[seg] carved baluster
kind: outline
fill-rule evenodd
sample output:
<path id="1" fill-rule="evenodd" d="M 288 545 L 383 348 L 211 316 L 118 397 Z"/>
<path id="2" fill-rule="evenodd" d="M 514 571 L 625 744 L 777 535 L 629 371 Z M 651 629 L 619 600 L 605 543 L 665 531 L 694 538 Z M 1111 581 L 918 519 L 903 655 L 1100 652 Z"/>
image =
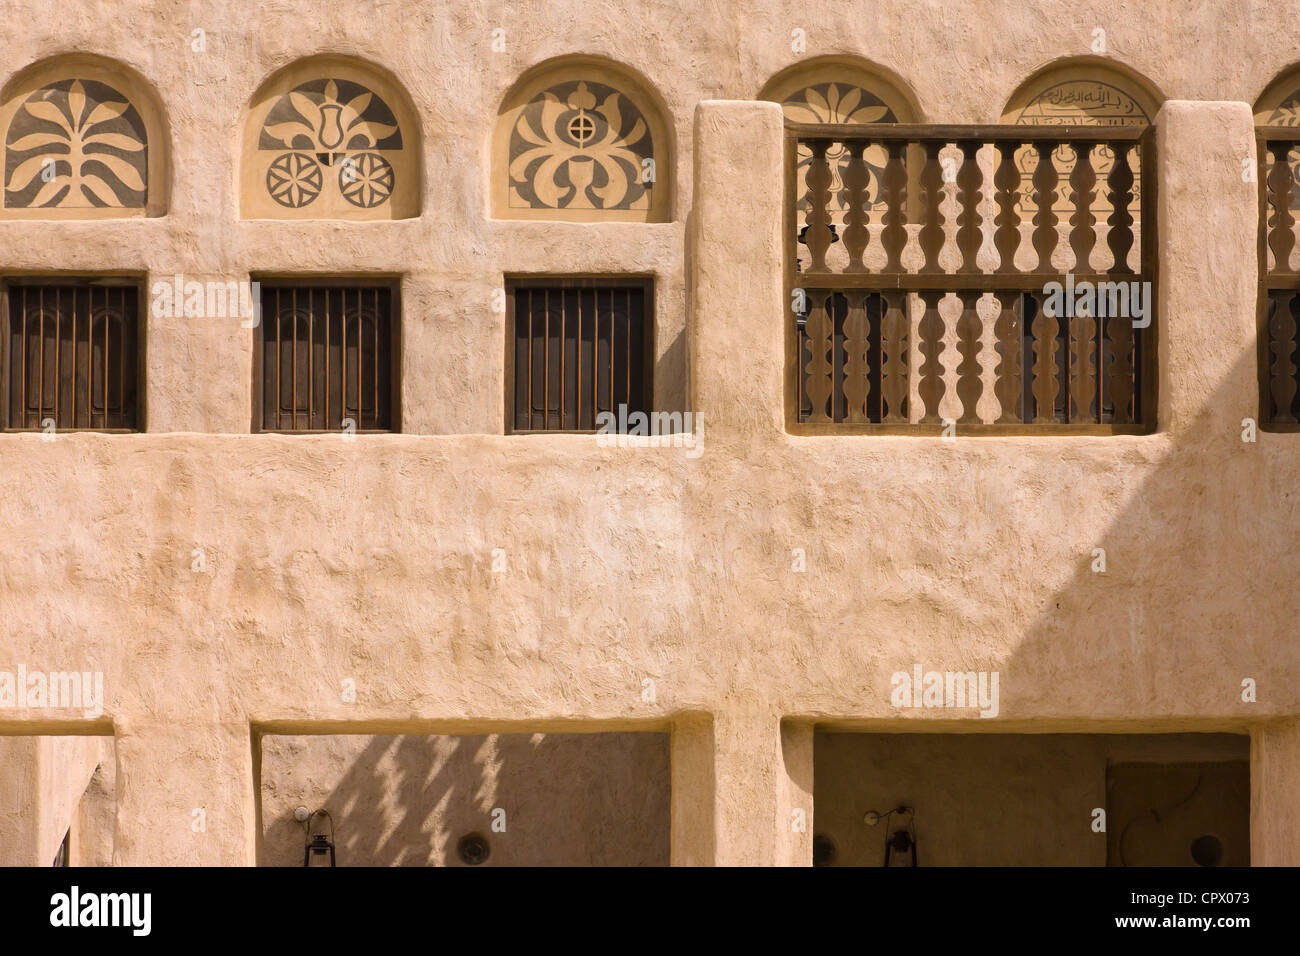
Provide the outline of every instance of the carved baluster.
<path id="1" fill-rule="evenodd" d="M 847 406 L 844 421 L 861 422 L 871 421 L 868 410 L 870 363 L 870 344 L 871 334 L 870 319 L 866 307 L 868 291 L 847 291 L 848 310 L 843 324 L 845 359 L 843 369 L 843 383 L 842 390 Z"/>
<path id="2" fill-rule="evenodd" d="M 964 273 L 978 273 L 977 258 L 982 239 L 981 225 L 984 221 L 978 209 L 983 197 L 981 190 L 983 175 L 979 167 L 977 155 L 982 143 L 976 140 L 968 140 L 959 144 L 963 155 L 963 162 L 957 177 L 960 209 L 957 221 L 959 226 L 956 236 L 957 245 L 962 257 L 962 263 L 958 271 Z"/>
<path id="3" fill-rule="evenodd" d="M 1001 359 L 995 370 L 995 382 L 994 391 L 1001 407 L 998 424 L 1021 423 L 1022 359 L 1022 332 L 1017 308 L 1022 295 L 1014 291 L 1000 291 L 996 293 L 1000 310 L 994 329 L 996 339 L 995 350 Z"/>
<path id="4" fill-rule="evenodd" d="M 1131 143 L 1117 142 L 1112 144 L 1115 159 L 1108 180 L 1112 212 L 1107 221 L 1109 226 L 1107 242 L 1114 258 L 1114 264 L 1111 271 L 1118 273 L 1133 273 L 1128 263 L 1128 254 L 1134 242 L 1132 226 L 1134 221 L 1130 208 L 1133 198 L 1132 190 L 1134 178 L 1129 162 Z"/>
<path id="5" fill-rule="evenodd" d="M 905 202 L 907 190 L 907 173 L 905 159 L 906 143 L 902 141 L 891 141 L 888 145 L 888 160 L 882 175 L 881 192 L 886 205 L 882 220 L 884 226 L 881 236 L 881 243 L 888 257 L 884 271 L 890 273 L 901 273 L 903 269 L 901 262 L 901 254 L 907 243 Z"/>
<path id="6" fill-rule="evenodd" d="M 924 145 L 926 156 L 920 179 L 922 194 L 923 225 L 918 234 L 919 245 L 924 256 L 924 261 L 919 271 L 924 274 L 940 273 L 939 255 L 944 243 L 944 218 L 940 209 L 943 193 L 943 173 L 939 155 L 943 143 L 939 141 L 926 141 Z"/>
<path id="7" fill-rule="evenodd" d="M 977 410 L 983 387 L 979 357 L 981 346 L 982 322 L 978 316 L 977 305 L 981 297 L 981 292 L 968 290 L 957 293 L 962 305 L 962 312 L 957 322 L 956 329 L 958 340 L 957 348 L 962 358 L 957 370 L 958 376 L 956 390 L 962 405 L 962 414 L 958 421 L 962 423 L 976 423 L 980 421 Z"/>
<path id="8" fill-rule="evenodd" d="M 806 370 L 806 391 L 811 407 L 809 422 L 827 422 L 832 420 L 829 405 L 833 390 L 831 350 L 834 344 L 834 323 L 830 308 L 832 304 L 831 293 L 826 290 L 807 290 L 810 312 L 806 325 L 809 353 L 809 358 Z"/>
<path id="9" fill-rule="evenodd" d="M 995 221 L 997 227 L 994 237 L 994 244 L 1000 256 L 1000 263 L 996 272 L 1005 274 L 1018 272 L 1013 261 L 1020 242 L 1020 216 L 1017 209 L 1022 176 L 1014 161 L 1018 143 L 1008 141 L 998 143 L 999 164 L 994 177 L 998 210 Z"/>
<path id="10" fill-rule="evenodd" d="M 809 273 L 824 273 L 828 271 L 825 258 L 832 239 L 830 210 L 832 174 L 826 156 L 830 140 L 819 138 L 810 141 L 812 156 L 806 177 L 809 208 L 806 218 L 805 242 L 810 254 Z"/>
<path id="11" fill-rule="evenodd" d="M 1292 406 L 1297 390 L 1297 366 L 1293 360 L 1296 344 L 1297 324 L 1295 314 L 1297 299 L 1295 292 L 1274 292 L 1270 295 L 1269 348 L 1273 358 L 1270 371 L 1270 394 L 1273 404 L 1271 421 L 1275 423 L 1294 423 L 1296 419 L 1292 412 Z"/>
<path id="12" fill-rule="evenodd" d="M 920 377 L 918 392 L 922 407 L 921 422 L 939 422 L 939 403 L 945 392 L 945 385 L 942 376 L 944 371 L 939 357 L 946 347 L 943 342 L 944 324 L 937 305 L 946 295 L 940 291 L 923 291 L 919 295 L 925 307 L 918 326 L 919 350 L 923 358 L 919 371 Z"/>
<path id="13" fill-rule="evenodd" d="M 1093 400 L 1097 399 L 1095 359 L 1097 320 L 1093 317 L 1079 312 L 1086 311 L 1076 309 L 1076 313 L 1070 321 L 1069 382 L 1070 403 L 1067 407 L 1067 420 L 1071 422 L 1090 421 L 1099 421 L 1100 408 L 1096 416 L 1092 413 Z"/>
<path id="14" fill-rule="evenodd" d="M 1049 306 L 1050 300 L 1046 297 L 1039 297 L 1037 313 L 1031 325 L 1033 337 L 1032 393 L 1034 401 L 1033 420 L 1035 424 L 1056 422 L 1056 402 L 1060 381 L 1057 357 L 1057 338 L 1060 327 L 1058 318 Z"/>
<path id="15" fill-rule="evenodd" d="M 867 191 L 869 180 L 868 169 L 863 157 L 868 143 L 863 140 L 853 140 L 846 143 L 850 158 L 844 168 L 843 175 L 847 205 L 846 216 L 846 227 L 842 238 L 850 260 L 844 272 L 859 273 L 867 271 L 864 261 L 864 254 L 869 242 Z"/>
<path id="16" fill-rule="evenodd" d="M 807 422 L 810 418 L 810 404 L 807 392 L 807 375 L 811 358 L 806 323 L 806 318 L 801 326 L 796 318 L 796 329 L 798 381 L 798 422 Z"/>
<path id="17" fill-rule="evenodd" d="M 1292 143 L 1288 141 L 1275 141 L 1268 144 L 1268 149 L 1274 159 L 1267 180 L 1267 200 L 1273 211 L 1269 219 L 1268 245 L 1274 257 L 1273 270 L 1277 272 L 1290 272 L 1290 256 L 1295 243 L 1293 228 L 1294 218 L 1291 209 L 1294 178 L 1289 162 Z"/>
<path id="18" fill-rule="evenodd" d="M 1058 242 L 1057 227 L 1058 219 L 1054 209 L 1057 196 L 1055 187 L 1059 179 L 1052 157 L 1054 145 L 1046 141 L 1033 144 L 1038 154 L 1038 164 L 1033 176 L 1034 198 L 1037 211 L 1033 219 L 1035 228 L 1032 237 L 1032 244 L 1038 255 L 1037 272 L 1048 273 L 1053 272 L 1052 255 Z"/>
<path id="19" fill-rule="evenodd" d="M 1091 209 L 1095 194 L 1096 174 L 1092 165 L 1093 143 L 1075 143 L 1076 162 L 1070 180 L 1074 212 L 1070 219 L 1070 242 L 1075 259 L 1074 272 L 1081 275 L 1091 272 L 1090 255 L 1096 244 L 1095 219 Z"/>
<path id="20" fill-rule="evenodd" d="M 1121 316 L 1108 316 L 1106 321 L 1107 337 L 1105 344 L 1106 361 L 1109 369 L 1108 391 L 1113 407 L 1113 424 L 1133 424 L 1132 402 L 1134 391 L 1133 362 L 1133 339 L 1132 318 Z"/>
<path id="21" fill-rule="evenodd" d="M 908 419 L 907 403 L 909 392 L 909 322 L 906 293 L 891 291 L 882 293 L 884 311 L 881 322 L 881 337 L 882 389 L 884 404 L 881 421 L 892 423 L 906 423 Z"/>

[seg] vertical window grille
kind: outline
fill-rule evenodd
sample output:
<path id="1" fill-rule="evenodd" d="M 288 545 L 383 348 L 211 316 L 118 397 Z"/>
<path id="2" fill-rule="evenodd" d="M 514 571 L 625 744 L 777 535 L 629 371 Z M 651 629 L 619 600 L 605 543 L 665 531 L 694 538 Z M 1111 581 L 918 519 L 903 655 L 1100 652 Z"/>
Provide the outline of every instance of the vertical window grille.
<path id="1" fill-rule="evenodd" d="M 301 286 L 261 285 L 262 319 L 259 328 L 260 353 L 256 362 L 260 373 L 259 426 L 264 431 L 337 431 L 349 420 L 356 431 L 380 431 L 393 429 L 397 385 L 394 364 L 393 288 L 386 286 Z"/>
<path id="2" fill-rule="evenodd" d="M 623 406 L 628 414 L 651 411 L 653 357 L 650 282 L 618 283 L 596 280 L 559 280 L 513 285 L 513 327 L 510 345 L 512 393 L 508 398 L 512 431 L 594 431 L 599 413 L 611 412 L 617 419 Z"/>
<path id="3" fill-rule="evenodd" d="M 139 365 L 137 349 L 138 291 L 134 286 L 84 283 L 16 284 L 8 286 L 9 321 L 4 393 L 7 400 L 6 426 L 11 429 L 43 429 L 51 420 L 58 429 L 135 429 L 137 420 L 137 388 Z"/>

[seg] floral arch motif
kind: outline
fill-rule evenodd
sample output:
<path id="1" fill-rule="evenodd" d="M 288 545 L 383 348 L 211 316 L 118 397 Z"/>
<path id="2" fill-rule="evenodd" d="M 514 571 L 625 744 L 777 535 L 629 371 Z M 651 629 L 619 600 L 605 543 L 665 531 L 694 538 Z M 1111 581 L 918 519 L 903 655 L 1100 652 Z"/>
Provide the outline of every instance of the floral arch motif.
<path id="1" fill-rule="evenodd" d="M 1255 126 L 1300 127 L 1300 66 L 1293 66 L 1285 71 L 1271 82 L 1256 102 L 1254 110 Z M 1300 150 L 1292 149 L 1288 161 L 1291 168 L 1294 181 L 1291 210 L 1300 210 Z M 1272 153 L 1264 152 L 1265 176 L 1273 163 Z"/>
<path id="2" fill-rule="evenodd" d="M 77 56 L 45 61 L 26 70 L 8 85 L 0 99 L 0 125 L 4 141 L 3 188 L 0 192 L 0 208 L 6 218 L 87 219 L 161 215 L 165 206 L 164 138 L 156 99 L 141 80 L 125 68 L 97 57 Z"/>
<path id="3" fill-rule="evenodd" d="M 666 221 L 669 217 L 668 134 L 660 114 L 640 83 L 607 64 L 580 59 L 553 65 L 519 83 L 500 109 L 494 143 L 494 212 L 500 218 L 526 219 Z"/>
<path id="4" fill-rule="evenodd" d="M 416 126 L 402 94 L 375 71 L 339 58 L 323 57 L 296 64 L 271 79 L 255 96 L 250 108 L 242 158 L 241 199 L 244 218 L 396 220 L 418 215 L 420 183 L 418 149 L 414 142 Z"/>
<path id="5" fill-rule="evenodd" d="M 822 57 L 783 71 L 768 81 L 759 98 L 780 103 L 786 120 L 799 123 L 828 124 L 912 123 L 919 122 L 919 112 L 911 99 L 898 84 L 852 58 Z M 869 217 L 882 213 L 881 178 L 888 158 L 883 145 L 871 144 L 862 156 L 867 167 L 866 204 Z M 844 224 L 849 199 L 842 177 L 850 159 L 844 144 L 835 144 L 826 153 L 832 177 L 831 191 L 838 209 L 836 231 Z M 801 145 L 798 154 L 797 181 L 803 182 L 812 158 L 810 149 Z M 800 211 L 806 212 L 806 200 L 801 200 Z M 910 196 L 908 204 L 914 204 L 916 197 Z"/>

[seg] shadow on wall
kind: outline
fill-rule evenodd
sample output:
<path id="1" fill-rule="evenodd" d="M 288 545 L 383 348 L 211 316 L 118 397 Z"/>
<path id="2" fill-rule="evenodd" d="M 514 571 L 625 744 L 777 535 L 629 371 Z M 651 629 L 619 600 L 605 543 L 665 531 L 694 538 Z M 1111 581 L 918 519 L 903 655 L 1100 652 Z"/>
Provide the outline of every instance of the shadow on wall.
<path id="1" fill-rule="evenodd" d="M 689 392 L 688 361 L 686 333 L 683 328 L 662 352 L 656 368 L 657 380 L 655 384 L 656 400 L 655 411 L 684 412 L 691 410 L 691 398 Z"/>
<path id="2" fill-rule="evenodd" d="M 881 866 L 887 839 L 902 828 L 915 838 L 919 866 L 960 866 L 1249 865 L 1249 737 L 1223 734 L 1129 734 L 817 733 L 815 741 L 815 815 L 820 865 Z M 869 810 L 884 814 L 902 805 L 915 812 L 869 824 L 863 819 Z M 902 852 L 891 862 L 911 865 L 910 853 Z M 1218 853 L 1197 855 L 1202 845 Z"/>
<path id="3" fill-rule="evenodd" d="M 327 809 L 334 819 L 338 866 L 466 866 L 458 847 L 464 837 L 476 835 L 487 841 L 487 865 L 668 865 L 669 855 L 669 736 L 659 733 L 588 734 L 424 735 L 367 736 L 353 735 L 265 736 L 262 740 L 262 866 L 303 866 L 305 839 L 303 826 L 294 819 L 294 808 Z"/>
<path id="4" fill-rule="evenodd" d="M 109 736 L 0 736 L 0 866 L 112 866 L 114 849 L 116 801 L 115 741 Z"/>
<path id="5" fill-rule="evenodd" d="M 1063 446 L 1059 481 L 1042 491 L 1045 513 L 1082 516 L 1075 522 L 1066 520 L 1060 533 L 1078 542 L 1074 572 L 1051 592 L 1044 592 L 1041 569 L 1026 567 L 1019 578 L 995 582 L 1000 589 L 1044 594 L 1037 617 L 1027 623 L 1001 676 L 1003 704 L 1037 711 L 1123 717 L 1139 699 L 1148 711 L 1171 715 L 1210 712 L 1248 718 L 1295 711 L 1300 702 L 1300 645 L 1286 638 L 1300 612 L 1300 593 L 1294 588 L 1294 564 L 1277 558 L 1293 553 L 1300 524 L 1300 499 L 1293 493 L 1300 474 L 1297 435 L 1257 432 L 1256 442 L 1243 441 L 1243 419 L 1258 420 L 1257 359 L 1253 349 L 1240 354 L 1219 382 L 1204 381 L 1204 401 L 1194 419 L 1178 423 L 1172 453 L 1141 468 L 1143 456 L 1117 449 L 1111 473 L 1092 477 L 1075 470 Z M 1118 498 L 1124 503 L 1096 540 L 1086 540 L 1085 497 Z M 1265 674 L 1274 680 L 1255 687 L 1261 706 L 1243 701 L 1243 681 Z M 1094 682 L 1082 676 L 1111 673 L 1115 693 L 1098 699 Z M 1021 686 L 1015 678 L 1024 672 L 1050 677 Z M 1026 489 L 1022 487 L 1004 501 L 1013 508 Z M 1177 382 L 1179 391 L 1197 389 L 1199 382 Z M 1104 551 L 1105 572 L 1097 571 L 1099 551 Z M 966 584 L 978 587 L 994 583 L 984 578 Z M 1196 364 L 1180 355 L 1180 368 Z"/>
<path id="6" fill-rule="evenodd" d="M 1293 565 L 1276 559 L 1295 550 L 1297 436 L 1259 433 L 1255 442 L 1243 441 L 1243 418 L 1257 419 L 1258 408 L 1239 399 L 1255 392 L 1257 357 L 1252 350 L 1238 356 L 1219 382 L 1205 382 L 1205 400 L 1195 418 L 1178 424 L 1172 452 L 1148 463 L 1147 439 L 1122 440 L 1106 475 L 1089 474 L 1063 444 L 1054 477 L 1028 459 L 997 476 L 986 471 L 977 504 L 997 530 L 982 548 L 1014 549 L 1025 524 L 1014 513 L 1028 503 L 1042 513 L 1076 516 L 1054 531 L 1078 553 L 1075 568 L 1063 581 L 1045 587 L 1043 566 L 1028 563 L 1016 574 L 990 561 L 945 585 L 984 594 L 1043 595 L 1029 622 L 1005 621 L 1004 629 L 1022 634 L 1006 658 L 990 658 L 954 638 L 921 658 L 927 671 L 999 670 L 1001 716 L 1026 712 L 1123 719 L 1139 701 L 1148 712 L 1170 715 L 1209 713 L 1249 718 L 1296 711 L 1300 648 L 1285 638 L 1286 622 L 1300 617 Z M 1154 812 L 1218 836 L 1222 865 L 1245 865 L 1249 859 L 1249 738 L 1214 734 L 1122 735 L 864 734 L 818 734 L 815 810 L 821 851 L 840 865 L 881 865 L 886 825 L 864 826 L 864 812 L 913 805 L 920 865 L 1121 865 L 1136 854 L 1148 865 L 1193 865 L 1216 854 L 1155 823 Z M 1093 541 L 1087 537 L 1095 496 L 1120 498 L 1116 516 Z M 1107 834 L 1091 830 L 1092 810 L 1110 808 Z M 1111 675 L 1112 693 L 1097 696 L 1097 674 Z M 1260 702 L 1242 699 L 1249 687 Z M 1177 567 L 1162 564 L 1174 552 Z"/>

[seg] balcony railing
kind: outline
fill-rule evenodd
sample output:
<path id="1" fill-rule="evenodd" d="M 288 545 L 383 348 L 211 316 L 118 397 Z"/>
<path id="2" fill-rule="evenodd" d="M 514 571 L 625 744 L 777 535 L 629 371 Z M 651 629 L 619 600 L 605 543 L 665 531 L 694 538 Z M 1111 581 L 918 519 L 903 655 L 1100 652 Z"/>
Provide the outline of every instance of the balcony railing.
<path id="1" fill-rule="evenodd" d="M 787 278 L 792 316 L 787 325 L 787 420 L 795 432 L 890 432 L 932 434 L 949 425 L 961 434 L 1051 433 L 1142 434 L 1155 428 L 1156 295 L 1154 130 L 1140 127 L 832 125 L 787 124 Z"/>
<path id="2" fill-rule="evenodd" d="M 1260 219 L 1259 268 L 1260 280 L 1258 336 L 1259 350 L 1260 426 L 1272 431 L 1300 431 L 1300 392 L 1297 376 L 1297 329 L 1300 318 L 1300 274 L 1293 265 L 1300 191 L 1296 185 L 1296 169 L 1300 161 L 1300 128 L 1263 127 L 1257 130 L 1260 192 Z"/>

